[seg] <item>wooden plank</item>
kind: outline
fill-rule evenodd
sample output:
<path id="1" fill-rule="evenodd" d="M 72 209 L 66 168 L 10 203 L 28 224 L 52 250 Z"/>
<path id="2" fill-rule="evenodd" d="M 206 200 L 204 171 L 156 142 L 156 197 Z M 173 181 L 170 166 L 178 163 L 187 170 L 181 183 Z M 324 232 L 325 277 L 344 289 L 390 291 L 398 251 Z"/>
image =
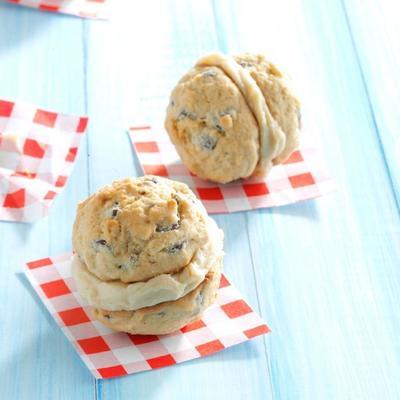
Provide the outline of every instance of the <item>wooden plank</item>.
<path id="1" fill-rule="evenodd" d="M 91 191 L 117 178 L 141 174 L 134 160 L 125 130 L 133 120 L 162 117 L 168 101 L 169 92 L 184 71 L 191 66 L 200 55 L 218 49 L 218 45 L 211 3 L 204 2 L 162 1 L 141 3 L 140 8 L 133 5 L 127 6 L 117 14 L 113 20 L 106 24 L 92 24 L 87 28 L 89 113 L 92 117 L 92 132 L 89 148 L 90 156 L 90 183 Z M 248 398 L 271 398 L 269 377 L 263 340 L 259 338 L 253 341 L 201 360 L 197 360 L 161 370 L 134 375 L 123 379 L 99 382 L 97 390 L 100 398 L 107 399 L 136 397 L 169 399 L 243 398 L 245 392 Z M 245 216 L 241 214 L 227 216 L 216 216 L 217 221 L 226 233 L 226 255 L 225 272 L 246 296 L 251 304 L 257 308 L 257 301 L 248 240 L 245 229 Z"/>
<path id="2" fill-rule="evenodd" d="M 352 37 L 356 50 L 358 61 L 366 91 L 378 133 L 395 194 L 396 194 L 398 207 L 400 210 L 400 170 L 399 166 L 400 150 L 400 137 L 399 133 L 400 121 L 400 83 L 398 78 L 400 67 L 400 47 L 399 43 L 400 31 L 398 22 L 400 18 L 400 9 L 397 2 L 386 0 L 378 2 L 370 0 L 364 1 L 357 0 L 355 1 L 343 1 L 344 12 L 346 14 Z"/>
<path id="3" fill-rule="evenodd" d="M 0 325 L 0 385 L 2 389 L 1 397 L 5 399 L 94 399 L 94 380 L 62 333 L 50 317 L 21 273 L 23 262 L 70 250 L 70 235 L 74 212 L 74 206 L 87 189 L 86 172 L 86 147 L 83 141 L 76 167 L 66 189 L 56 200 L 50 216 L 33 224 L 0 223 L 0 311 L 2 318 Z M 82 22 L 78 19 L 42 13 L 24 8 L 0 3 L 0 67 L 1 85 L 0 96 L 13 99 L 17 98 L 59 111 L 78 114 L 85 113 L 83 84 Z"/>
<path id="4" fill-rule="evenodd" d="M 320 134 L 328 164 L 338 183 L 338 193 L 324 199 L 267 211 L 255 211 L 247 214 L 249 236 L 263 315 L 271 322 L 273 332 L 270 337 L 268 350 L 274 397 L 278 399 L 342 399 L 396 399 L 399 392 L 399 321 L 395 317 L 399 302 L 399 277 L 398 262 L 400 254 L 398 242 L 400 226 L 396 204 L 373 118 L 341 3 L 334 1 L 327 2 L 287 0 L 265 4 L 249 1 L 216 1 L 218 20 L 226 50 L 232 52 L 259 50 L 286 66 L 296 80 L 304 105 L 305 133 Z M 387 105 L 382 98 L 382 108 Z"/>

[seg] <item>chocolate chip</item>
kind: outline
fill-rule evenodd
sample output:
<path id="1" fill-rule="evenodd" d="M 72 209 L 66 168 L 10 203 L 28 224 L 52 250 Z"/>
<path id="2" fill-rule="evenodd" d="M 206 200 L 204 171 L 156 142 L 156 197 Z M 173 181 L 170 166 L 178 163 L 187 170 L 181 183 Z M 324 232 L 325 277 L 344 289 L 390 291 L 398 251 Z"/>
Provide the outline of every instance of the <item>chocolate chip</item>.
<path id="1" fill-rule="evenodd" d="M 206 134 L 203 134 L 199 136 L 199 143 L 203 150 L 214 150 L 217 144 L 217 139 L 213 137 Z"/>
<path id="2" fill-rule="evenodd" d="M 204 301 L 204 296 L 202 292 L 201 292 L 197 295 L 196 300 L 197 304 L 202 305 Z"/>
<path id="3" fill-rule="evenodd" d="M 176 243 L 165 249 L 163 250 L 166 251 L 168 253 L 173 254 L 177 253 L 182 250 L 186 243 L 186 241 L 183 241 L 179 243 Z"/>
<path id="4" fill-rule="evenodd" d="M 164 311 L 163 311 L 156 313 L 155 316 L 160 317 L 164 317 L 166 314 L 166 312 Z"/>
<path id="5" fill-rule="evenodd" d="M 121 210 L 119 203 L 120 202 L 114 202 L 111 208 L 107 210 L 106 211 L 106 216 L 109 218 L 115 218 Z"/>
<path id="6" fill-rule="evenodd" d="M 245 68 L 251 67 L 255 65 L 254 64 L 250 62 L 242 61 L 238 63 L 240 64 L 238 65 L 240 65 Z"/>
<path id="7" fill-rule="evenodd" d="M 109 245 L 105 239 L 98 239 L 93 242 L 93 247 L 95 251 L 98 251 L 111 250 L 111 246 Z"/>
<path id="8" fill-rule="evenodd" d="M 111 315 L 109 314 L 104 314 L 104 317 L 107 319 L 111 319 Z"/>
<path id="9" fill-rule="evenodd" d="M 184 109 L 178 114 L 177 119 L 178 121 L 183 119 L 188 118 L 192 120 L 196 120 L 197 117 L 196 114 L 185 109 Z"/>
<path id="10" fill-rule="evenodd" d="M 116 265 L 117 268 L 121 270 L 126 270 L 130 268 L 134 268 L 139 258 L 140 257 L 136 254 L 132 254 L 128 262 Z"/>
<path id="11" fill-rule="evenodd" d="M 158 184 L 159 182 L 160 181 L 156 179 L 158 178 L 152 177 L 147 177 L 146 180 L 143 181 L 143 185 L 145 185 L 147 187 L 152 187 L 152 184 Z"/>
<path id="12" fill-rule="evenodd" d="M 156 232 L 160 233 L 162 232 L 166 232 L 174 230 L 179 229 L 180 225 L 179 221 L 178 223 L 177 223 L 170 225 L 157 225 L 156 230 Z"/>
<path id="13" fill-rule="evenodd" d="M 204 77 L 215 77 L 217 74 L 215 70 L 211 69 L 208 69 L 206 70 L 202 73 L 203 78 Z"/>
<path id="14" fill-rule="evenodd" d="M 217 124 L 216 123 L 215 128 L 219 131 L 217 132 L 224 133 L 225 131 L 225 130 L 221 125 Z"/>
<path id="15" fill-rule="evenodd" d="M 225 129 L 224 128 L 220 123 L 220 116 L 227 115 L 222 113 L 219 115 L 213 115 L 212 118 L 212 124 L 215 129 L 220 133 L 225 133 Z"/>

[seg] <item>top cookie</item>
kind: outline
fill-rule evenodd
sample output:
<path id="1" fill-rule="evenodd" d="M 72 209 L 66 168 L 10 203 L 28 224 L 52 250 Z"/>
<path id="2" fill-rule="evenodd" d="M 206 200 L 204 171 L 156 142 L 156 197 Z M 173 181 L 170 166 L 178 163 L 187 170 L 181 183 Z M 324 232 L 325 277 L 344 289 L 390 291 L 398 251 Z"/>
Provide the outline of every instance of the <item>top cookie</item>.
<path id="1" fill-rule="evenodd" d="M 181 158 L 191 171 L 203 178 L 222 183 L 226 183 L 240 178 L 266 174 L 274 163 L 282 163 L 298 145 L 298 131 L 300 127 L 300 106 L 298 101 L 291 93 L 282 75 L 274 65 L 265 60 L 263 56 L 246 54 L 232 58 L 217 54 L 213 54 L 202 58 L 178 83 L 172 92 L 165 123 L 166 128 Z"/>
<path id="2" fill-rule="evenodd" d="M 77 214 L 73 230 L 73 244 L 74 250 L 87 267 L 89 271 L 102 280 L 119 280 L 123 282 L 133 282 L 142 281 L 164 273 L 172 273 L 178 271 L 189 263 L 198 249 L 208 241 L 207 223 L 209 218 L 203 206 L 185 184 L 154 176 L 145 176 L 140 178 L 119 180 L 103 188 L 78 205 Z"/>

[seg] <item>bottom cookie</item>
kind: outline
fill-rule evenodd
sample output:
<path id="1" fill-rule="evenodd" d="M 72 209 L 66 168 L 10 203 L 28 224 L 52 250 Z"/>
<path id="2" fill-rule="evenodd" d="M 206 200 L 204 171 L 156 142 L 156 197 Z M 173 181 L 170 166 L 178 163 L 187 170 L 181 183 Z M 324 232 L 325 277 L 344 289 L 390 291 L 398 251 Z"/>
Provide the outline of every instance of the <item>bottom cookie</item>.
<path id="1" fill-rule="evenodd" d="M 121 331 L 133 334 L 141 334 L 145 335 L 150 334 L 158 335 L 171 333 L 178 330 L 184 326 L 201 318 L 204 311 L 215 301 L 217 294 L 221 277 L 222 256 L 220 257 L 215 265 L 210 270 L 201 284 L 197 286 L 194 290 L 178 300 L 166 302 L 132 311 L 109 311 L 97 308 L 92 308 L 94 318 L 98 320 L 108 327 L 118 331 Z"/>

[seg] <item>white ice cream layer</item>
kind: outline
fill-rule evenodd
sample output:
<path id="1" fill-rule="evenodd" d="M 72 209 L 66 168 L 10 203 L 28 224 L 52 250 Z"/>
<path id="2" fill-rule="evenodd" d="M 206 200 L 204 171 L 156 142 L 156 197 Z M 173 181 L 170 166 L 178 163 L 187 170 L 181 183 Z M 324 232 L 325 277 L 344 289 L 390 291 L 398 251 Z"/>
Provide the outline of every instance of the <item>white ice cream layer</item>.
<path id="1" fill-rule="evenodd" d="M 210 239 L 202 248 L 198 249 L 190 263 L 178 272 L 173 274 L 161 274 L 145 282 L 125 283 L 118 281 L 103 281 L 91 273 L 76 255 L 72 265 L 72 274 L 76 282 L 79 293 L 91 306 L 111 311 L 126 310 L 134 310 L 168 301 L 176 300 L 184 296 L 197 287 L 204 279 L 210 268 L 223 253 L 223 234 L 211 218 L 208 229 Z"/>
<path id="2" fill-rule="evenodd" d="M 234 82 L 239 89 L 256 119 L 259 127 L 260 134 L 259 138 L 260 144 L 260 157 L 256 170 L 260 170 L 263 173 L 271 168 L 273 159 L 277 157 L 284 150 L 286 142 L 286 137 L 272 116 L 262 93 L 256 82 L 248 71 L 239 64 L 233 58 L 217 53 L 205 56 L 198 60 L 196 65 L 201 66 L 214 66 L 222 69 L 227 76 Z"/>

